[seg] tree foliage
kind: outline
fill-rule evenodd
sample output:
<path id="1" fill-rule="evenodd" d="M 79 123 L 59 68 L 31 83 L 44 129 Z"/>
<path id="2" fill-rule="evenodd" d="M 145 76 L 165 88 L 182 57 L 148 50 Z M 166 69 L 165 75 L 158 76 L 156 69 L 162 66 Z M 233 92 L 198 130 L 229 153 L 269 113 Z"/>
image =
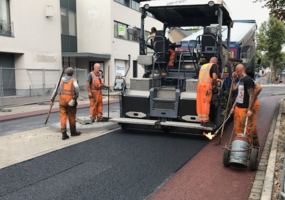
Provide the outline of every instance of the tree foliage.
<path id="1" fill-rule="evenodd" d="M 260 66 L 264 68 L 270 67 L 270 60 L 267 54 L 262 53 L 262 52 L 257 50 L 256 53 L 256 57 L 261 59 L 261 63 Z M 256 64 L 258 61 L 258 59 L 256 59 Z M 257 63 L 256 66 L 258 66 Z"/>
<path id="2" fill-rule="evenodd" d="M 268 8 L 270 10 L 270 14 L 271 14 L 277 18 L 278 19 L 284 22 L 285 22 L 285 0 L 256 0 L 253 2 L 260 2 L 264 1 L 266 2 L 264 6 Z"/>
<path id="3" fill-rule="evenodd" d="M 273 73 L 274 77 L 276 75 L 277 69 L 278 68 L 279 68 L 283 65 L 285 57 L 284 58 L 284 54 L 282 51 L 282 45 L 285 44 L 285 29 L 284 25 L 281 21 L 276 18 L 272 16 L 270 16 L 269 20 L 265 22 L 262 23 L 258 33 L 256 34 L 257 44 L 256 50 L 261 52 L 262 57 L 263 55 L 265 59 L 269 59 Z"/>

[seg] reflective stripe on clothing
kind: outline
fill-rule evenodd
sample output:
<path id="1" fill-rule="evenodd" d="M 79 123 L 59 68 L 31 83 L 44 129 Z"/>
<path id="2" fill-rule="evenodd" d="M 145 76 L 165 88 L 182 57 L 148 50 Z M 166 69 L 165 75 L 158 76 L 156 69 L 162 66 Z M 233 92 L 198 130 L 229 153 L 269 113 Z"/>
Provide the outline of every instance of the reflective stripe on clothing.
<path id="1" fill-rule="evenodd" d="M 90 113 L 91 117 L 102 116 L 103 103 L 102 102 L 102 91 L 100 90 L 95 90 L 91 91 L 92 93 L 92 98 L 89 98 L 90 102 Z"/>
<path id="2" fill-rule="evenodd" d="M 102 86 L 103 82 L 101 73 L 97 74 L 93 73 L 95 72 L 94 71 L 90 72 L 92 79 L 92 84 L 90 88 L 92 90 L 101 90 L 102 88 Z"/>
<path id="3" fill-rule="evenodd" d="M 211 63 L 207 64 L 204 64 L 201 68 L 199 73 L 199 77 L 198 81 L 204 81 L 212 83 L 213 82 L 213 78 L 211 78 L 210 73 L 211 68 L 213 64 Z"/>
<path id="4" fill-rule="evenodd" d="M 68 82 L 63 82 L 65 81 L 61 80 L 60 88 L 60 92 L 59 95 L 75 96 L 73 95 L 75 95 L 74 82 L 75 81 L 77 80 L 74 79 L 72 79 Z"/>
<path id="5" fill-rule="evenodd" d="M 201 122 L 205 123 L 210 121 L 209 115 L 210 113 L 210 104 L 212 97 L 212 84 L 208 83 L 205 84 L 198 82 L 197 89 L 196 109 L 197 114 L 200 121 Z"/>
<path id="6" fill-rule="evenodd" d="M 201 122 L 205 123 L 210 121 L 209 115 L 210 113 L 210 105 L 212 97 L 212 80 L 213 80 L 210 75 L 210 71 L 213 64 L 211 63 L 207 64 L 204 64 L 201 68 L 199 74 L 199 80 L 197 86 L 197 90 L 196 109 L 197 115 Z"/>

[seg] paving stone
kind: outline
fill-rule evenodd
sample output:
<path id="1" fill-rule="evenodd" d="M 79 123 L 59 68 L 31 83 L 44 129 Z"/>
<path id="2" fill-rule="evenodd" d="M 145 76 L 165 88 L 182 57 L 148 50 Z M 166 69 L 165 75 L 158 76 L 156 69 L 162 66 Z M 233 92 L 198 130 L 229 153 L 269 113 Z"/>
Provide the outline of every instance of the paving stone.
<path id="1" fill-rule="evenodd" d="M 263 187 L 263 181 L 259 180 L 255 180 L 253 184 L 252 188 L 258 189 L 262 189 Z"/>
<path id="2" fill-rule="evenodd" d="M 261 160 L 260 158 L 260 163 L 268 163 L 268 160 L 263 158 Z"/>
<path id="3" fill-rule="evenodd" d="M 262 191 L 262 189 L 252 188 L 251 191 L 251 193 L 261 193 Z"/>
<path id="4" fill-rule="evenodd" d="M 265 174 L 265 171 L 257 171 L 256 174 L 256 176 L 260 175 L 258 176 L 263 176 L 264 178 Z"/>
<path id="5" fill-rule="evenodd" d="M 258 170 L 266 170 L 266 166 L 258 166 Z"/>
<path id="6" fill-rule="evenodd" d="M 248 199 L 249 200 L 259 200 L 261 196 L 261 193 L 251 193 Z"/>
<path id="7" fill-rule="evenodd" d="M 255 180 L 262 180 L 263 181 L 265 176 L 263 175 L 256 175 Z"/>

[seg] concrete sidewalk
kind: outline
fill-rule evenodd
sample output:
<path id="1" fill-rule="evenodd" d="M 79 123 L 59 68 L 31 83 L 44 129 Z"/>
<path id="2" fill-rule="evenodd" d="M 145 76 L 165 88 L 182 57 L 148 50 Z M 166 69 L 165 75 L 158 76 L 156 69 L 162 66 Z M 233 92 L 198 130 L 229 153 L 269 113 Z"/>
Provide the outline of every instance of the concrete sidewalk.
<path id="1" fill-rule="evenodd" d="M 7 108 L 13 110 L 10 112 L 0 112 L 0 121 L 10 120 L 25 117 L 34 116 L 38 115 L 47 114 L 49 110 L 50 106 L 51 105 L 45 105 L 31 104 L 33 105 L 28 105 L 11 107 Z M 87 99 L 88 100 L 78 101 L 78 107 L 76 108 L 86 108 L 90 106 L 89 100 Z M 59 103 L 57 102 L 55 102 L 51 112 L 59 112 Z M 119 101 L 117 96 L 110 96 L 110 103 L 116 103 Z M 105 96 L 103 96 L 103 104 L 107 104 L 108 102 L 108 98 Z"/>

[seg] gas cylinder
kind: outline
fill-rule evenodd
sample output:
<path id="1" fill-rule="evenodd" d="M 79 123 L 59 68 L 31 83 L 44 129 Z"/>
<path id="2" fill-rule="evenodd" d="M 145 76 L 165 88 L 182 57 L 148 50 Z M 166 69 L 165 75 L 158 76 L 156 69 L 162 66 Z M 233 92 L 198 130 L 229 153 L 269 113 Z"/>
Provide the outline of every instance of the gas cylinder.
<path id="1" fill-rule="evenodd" d="M 248 150 L 250 145 L 248 141 L 248 136 L 244 134 L 240 133 L 241 134 L 237 134 L 237 138 L 239 139 L 235 139 L 232 144 L 232 151 L 231 151 L 229 164 L 234 166 L 241 167 L 247 167 L 248 154 L 249 152 Z"/>

